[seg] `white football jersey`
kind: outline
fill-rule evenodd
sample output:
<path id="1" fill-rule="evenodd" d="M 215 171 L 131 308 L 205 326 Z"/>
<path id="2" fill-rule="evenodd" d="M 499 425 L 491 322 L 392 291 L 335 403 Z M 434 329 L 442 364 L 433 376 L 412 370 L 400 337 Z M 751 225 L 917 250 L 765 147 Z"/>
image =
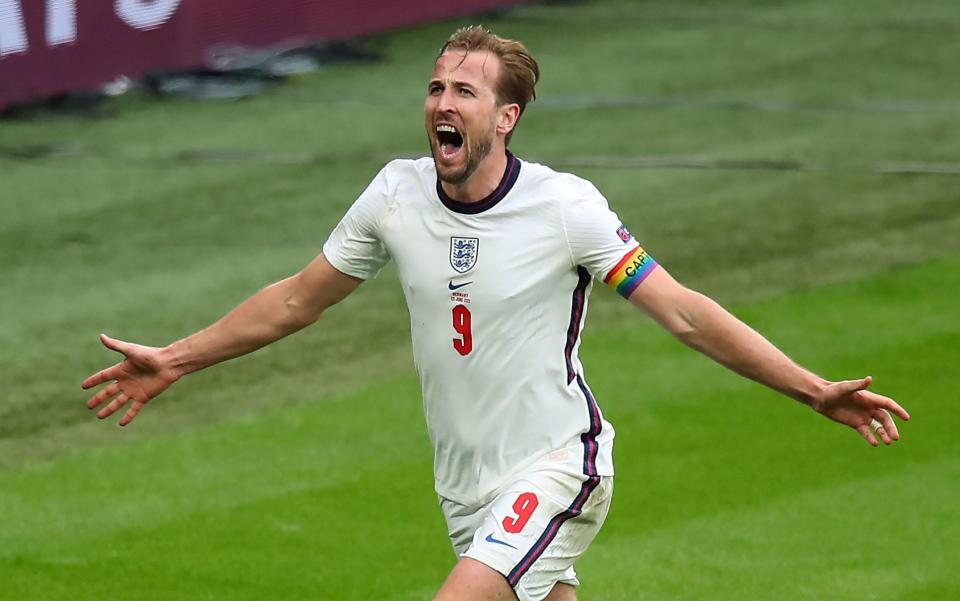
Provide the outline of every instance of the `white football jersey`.
<path id="1" fill-rule="evenodd" d="M 413 352 L 421 383 L 425 415 L 434 451 L 435 485 L 439 495 L 465 505 L 484 502 L 521 470 L 555 450 L 575 448 L 578 468 L 586 476 L 613 475 L 612 454 L 613 428 L 604 418 L 585 380 L 578 353 L 592 281 L 599 277 L 627 297 L 656 265 L 627 231 L 597 189 L 586 180 L 508 155 L 508 166 L 496 191 L 478 203 L 462 203 L 448 197 L 439 185 L 433 159 L 395 160 L 385 166 L 353 205 L 323 247 L 323 254 L 336 269 L 364 280 L 374 276 L 390 258 L 394 259 L 410 314 Z"/>

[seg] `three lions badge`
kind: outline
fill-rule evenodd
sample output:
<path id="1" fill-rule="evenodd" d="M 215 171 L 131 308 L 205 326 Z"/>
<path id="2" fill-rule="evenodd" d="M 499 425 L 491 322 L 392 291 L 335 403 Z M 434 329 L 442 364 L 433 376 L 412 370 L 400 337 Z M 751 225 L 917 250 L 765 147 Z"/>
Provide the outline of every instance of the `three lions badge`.
<path id="1" fill-rule="evenodd" d="M 450 248 L 450 265 L 459 273 L 465 273 L 474 267 L 477 261 L 478 255 L 479 239 L 474 237 L 469 238 L 459 237 L 451 237 Z"/>

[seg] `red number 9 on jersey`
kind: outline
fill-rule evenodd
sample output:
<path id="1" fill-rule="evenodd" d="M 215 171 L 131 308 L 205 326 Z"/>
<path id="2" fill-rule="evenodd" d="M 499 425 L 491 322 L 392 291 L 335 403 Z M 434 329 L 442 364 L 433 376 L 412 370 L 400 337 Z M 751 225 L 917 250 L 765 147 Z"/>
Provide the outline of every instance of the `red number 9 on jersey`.
<path id="1" fill-rule="evenodd" d="M 517 514 L 517 517 L 508 516 L 503 519 L 502 524 L 506 532 L 515 534 L 521 532 L 529 520 L 536 509 L 539 503 L 538 497 L 533 492 L 527 492 L 519 495 L 512 507 L 513 511 Z"/>
<path id="2" fill-rule="evenodd" d="M 473 343 L 472 342 L 471 314 L 468 308 L 462 304 L 454 305 L 452 312 L 453 324 L 454 329 L 462 338 L 453 338 L 453 345 L 457 352 L 463 356 L 468 355 L 472 350 Z"/>

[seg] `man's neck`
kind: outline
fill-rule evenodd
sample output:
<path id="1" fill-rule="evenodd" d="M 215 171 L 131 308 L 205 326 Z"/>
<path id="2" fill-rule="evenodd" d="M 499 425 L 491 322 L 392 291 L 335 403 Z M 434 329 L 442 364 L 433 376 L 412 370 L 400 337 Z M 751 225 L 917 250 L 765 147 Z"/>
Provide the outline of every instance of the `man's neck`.
<path id="1" fill-rule="evenodd" d="M 493 150 L 484 159 L 473 174 L 463 183 L 457 184 L 441 181 L 442 190 L 451 198 L 460 202 L 467 203 L 479 202 L 495 191 L 502 179 L 507 166 L 506 148 L 500 147 Z"/>

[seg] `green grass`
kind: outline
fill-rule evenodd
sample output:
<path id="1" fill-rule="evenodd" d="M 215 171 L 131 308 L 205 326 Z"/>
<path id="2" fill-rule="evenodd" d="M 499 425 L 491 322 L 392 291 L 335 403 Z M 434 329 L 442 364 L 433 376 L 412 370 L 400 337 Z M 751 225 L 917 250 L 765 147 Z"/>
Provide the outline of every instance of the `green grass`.
<path id="1" fill-rule="evenodd" d="M 878 581 L 891 591 L 933 590 L 948 583 L 952 572 L 941 547 L 930 543 L 932 533 L 948 547 L 960 534 L 949 518 L 960 468 L 950 412 L 952 389 L 944 374 L 960 359 L 960 319 L 949 318 L 960 282 L 960 260 L 949 260 L 856 282 L 781 297 L 749 306 L 743 315 L 778 336 L 796 356 L 828 373 L 860 374 L 868 364 L 884 390 L 909 401 L 917 420 L 904 428 L 905 441 L 894 450 L 870 450 L 857 437 L 754 385 L 729 376 L 671 341 L 645 321 L 591 331 L 587 356 L 594 389 L 620 431 L 618 492 L 610 523 L 581 566 L 588 598 L 730 598 L 753 597 L 858 599 Z M 114 448 L 89 450 L 1 475 L 0 489 L 4 490 L 2 573 L 16 599 L 44 590 L 38 598 L 80 598 L 80 594 L 134 599 L 169 598 L 258 598 L 405 599 L 439 581 L 452 560 L 431 489 L 430 454 L 422 426 L 415 378 L 407 375 L 324 403 L 306 404 L 190 432 L 172 432 Z M 916 295 L 924 295 L 924 312 L 910 321 L 901 318 L 916 308 Z"/>
<path id="2" fill-rule="evenodd" d="M 953 74 L 960 49 L 960 10 L 951 2 L 930 0 L 908 6 L 891 2 L 596 3 L 525 8 L 489 24 L 497 31 L 524 39 L 540 59 L 544 79 L 512 145 L 519 155 L 549 162 L 587 157 L 658 156 L 794 160 L 821 166 L 821 171 L 572 168 L 595 182 L 653 255 L 683 281 L 722 301 L 801 362 L 831 379 L 875 375 L 877 390 L 900 399 L 914 416 L 896 448 L 871 450 L 858 437 L 684 349 L 608 290 L 595 290 L 583 353 L 589 380 L 617 436 L 617 492 L 608 525 L 579 565 L 584 601 L 651 599 L 956 599 L 960 592 L 951 564 L 960 536 L 951 516 L 959 492 L 953 374 L 960 359 L 960 178 L 945 175 L 879 176 L 868 168 L 884 161 L 960 162 L 955 131 L 960 82 Z M 423 152 L 421 98 L 435 48 L 456 24 L 446 23 L 393 34 L 375 41 L 389 52 L 386 64 L 328 69 L 244 102 L 203 104 L 132 97 L 115 101 L 116 119 L 0 122 L 0 147 L 60 145 L 81 151 L 75 156 L 0 160 L 0 379 L 0 599 L 428 599 L 454 563 L 435 496 L 402 296 L 390 269 L 298 337 L 180 382 L 124 430 L 96 420 L 84 407 L 79 381 L 114 358 L 95 341 L 99 331 L 149 344 L 163 344 L 206 325 L 256 289 L 299 268 L 318 252 L 329 231 L 387 156 Z M 868 106 L 881 101 L 914 103 L 914 112 L 818 110 L 748 111 L 682 101 L 700 99 Z M 552 101 L 582 96 L 676 98 L 674 108 L 566 108 Z M 314 158 L 292 164 L 186 159 L 183 154 L 202 149 L 305 154 Z"/>

